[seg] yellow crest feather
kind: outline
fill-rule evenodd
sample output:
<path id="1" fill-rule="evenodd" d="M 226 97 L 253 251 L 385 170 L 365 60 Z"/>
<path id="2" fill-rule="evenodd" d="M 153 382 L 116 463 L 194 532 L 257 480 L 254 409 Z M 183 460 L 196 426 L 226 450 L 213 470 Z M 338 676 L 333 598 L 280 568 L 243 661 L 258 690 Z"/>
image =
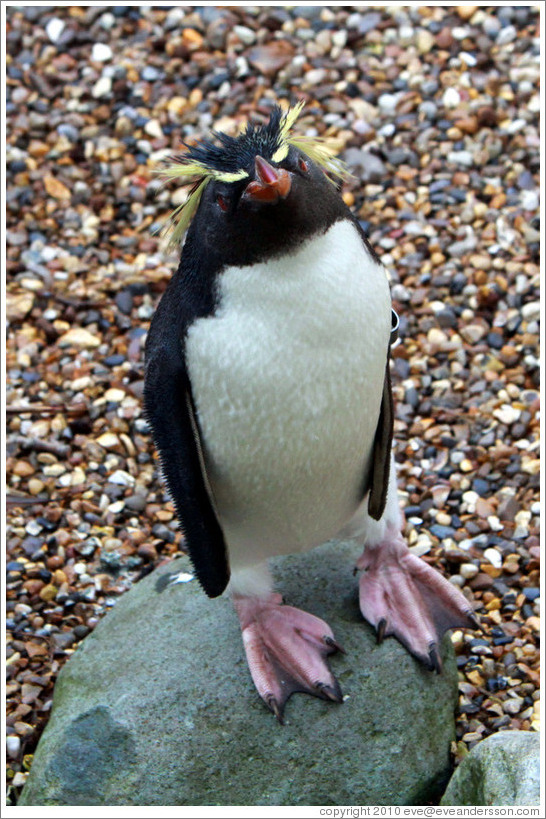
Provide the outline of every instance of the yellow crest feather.
<path id="1" fill-rule="evenodd" d="M 175 250 L 180 244 L 192 218 L 196 211 L 205 188 L 209 182 L 211 177 L 206 177 L 199 182 L 194 186 L 185 202 L 181 204 L 172 211 L 167 218 L 164 223 L 160 233 L 162 238 L 168 237 L 168 250 Z"/>
<path id="2" fill-rule="evenodd" d="M 336 156 L 336 151 L 331 141 L 326 138 L 316 137 L 312 137 L 292 135 L 288 138 L 287 142 L 307 156 L 325 171 L 341 179 L 347 178 L 350 174 L 344 162 Z"/>

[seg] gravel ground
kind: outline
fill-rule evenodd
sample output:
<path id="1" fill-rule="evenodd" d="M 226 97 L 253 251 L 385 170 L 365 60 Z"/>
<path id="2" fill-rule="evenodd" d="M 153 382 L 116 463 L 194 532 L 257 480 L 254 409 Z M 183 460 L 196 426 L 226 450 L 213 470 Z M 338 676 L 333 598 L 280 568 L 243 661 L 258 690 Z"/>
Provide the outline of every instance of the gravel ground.
<path id="1" fill-rule="evenodd" d="M 461 679 L 455 761 L 483 737 L 503 729 L 538 730 L 539 610 L 539 19 L 537 7 L 232 7 L 9 7 L 7 33 L 8 135 L 7 158 L 7 405 L 8 784 L 10 804 L 15 804 L 49 713 L 56 674 L 81 641 L 132 583 L 184 549 L 172 508 L 158 479 L 157 461 L 142 413 L 143 345 L 150 317 L 176 263 L 153 232 L 161 218 L 185 193 L 159 189 L 152 168 L 186 139 L 205 135 L 212 126 L 233 132 L 250 116 L 264 122 L 274 101 L 308 101 L 297 129 L 334 137 L 354 176 L 343 192 L 391 273 L 394 304 L 400 315 L 402 343 L 394 350 L 395 433 L 401 492 L 411 547 L 462 587 L 481 619 L 483 632 L 453 633 Z"/>

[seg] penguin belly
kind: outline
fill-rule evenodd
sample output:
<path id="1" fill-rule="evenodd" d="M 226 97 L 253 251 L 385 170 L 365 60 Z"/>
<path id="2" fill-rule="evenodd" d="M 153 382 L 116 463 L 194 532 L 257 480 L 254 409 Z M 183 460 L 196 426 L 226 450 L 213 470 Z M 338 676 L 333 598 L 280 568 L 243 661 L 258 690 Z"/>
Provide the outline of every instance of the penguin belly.
<path id="1" fill-rule="evenodd" d="M 391 325 L 391 300 L 385 269 L 372 259 L 352 221 L 335 222 L 326 232 L 309 239 L 289 254 L 246 266 L 225 268 L 218 277 L 218 301 L 215 313 L 191 324 L 186 338 L 186 357 L 203 449 L 204 462 L 215 508 L 225 536 L 233 571 L 261 563 L 270 556 L 306 550 L 329 539 L 351 519 L 366 491 L 373 442 L 379 415 Z"/>

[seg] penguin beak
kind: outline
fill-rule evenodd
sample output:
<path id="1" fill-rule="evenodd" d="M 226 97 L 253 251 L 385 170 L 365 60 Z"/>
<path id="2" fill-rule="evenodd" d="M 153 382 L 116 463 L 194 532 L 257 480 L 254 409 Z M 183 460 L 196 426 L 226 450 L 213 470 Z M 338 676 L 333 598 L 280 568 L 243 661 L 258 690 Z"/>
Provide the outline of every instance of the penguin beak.
<path id="1" fill-rule="evenodd" d="M 276 202 L 280 199 L 285 199 L 289 194 L 291 187 L 291 175 L 285 169 L 279 168 L 275 168 L 259 155 L 255 156 L 255 173 L 256 179 L 248 184 L 243 194 L 244 198 L 257 202 Z"/>

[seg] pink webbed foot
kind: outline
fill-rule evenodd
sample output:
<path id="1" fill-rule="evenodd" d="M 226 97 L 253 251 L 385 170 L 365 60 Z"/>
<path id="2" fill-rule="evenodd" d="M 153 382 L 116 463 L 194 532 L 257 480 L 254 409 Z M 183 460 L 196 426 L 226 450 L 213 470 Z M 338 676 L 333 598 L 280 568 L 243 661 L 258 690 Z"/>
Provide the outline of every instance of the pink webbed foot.
<path id="1" fill-rule="evenodd" d="M 470 605 L 462 593 L 439 573 L 421 559 L 410 552 L 401 534 L 397 533 L 373 548 L 367 547 L 357 562 L 356 568 L 363 571 L 359 583 L 360 609 L 365 619 L 376 628 L 379 642 L 386 636 L 393 635 L 417 658 L 430 669 L 439 673 L 441 669 L 439 646 L 443 633 L 451 628 L 475 628 L 479 626 Z"/>
<path id="2" fill-rule="evenodd" d="M 338 682 L 330 670 L 326 658 L 331 653 L 343 650 L 335 640 L 331 628 L 319 618 L 293 607 L 283 605 L 280 594 L 272 594 L 265 598 L 234 596 L 234 605 L 240 620 L 243 640 L 250 672 L 259 694 L 282 725 L 284 707 L 289 697 L 296 692 L 303 692 L 328 700 L 342 702 L 341 690 Z"/>

